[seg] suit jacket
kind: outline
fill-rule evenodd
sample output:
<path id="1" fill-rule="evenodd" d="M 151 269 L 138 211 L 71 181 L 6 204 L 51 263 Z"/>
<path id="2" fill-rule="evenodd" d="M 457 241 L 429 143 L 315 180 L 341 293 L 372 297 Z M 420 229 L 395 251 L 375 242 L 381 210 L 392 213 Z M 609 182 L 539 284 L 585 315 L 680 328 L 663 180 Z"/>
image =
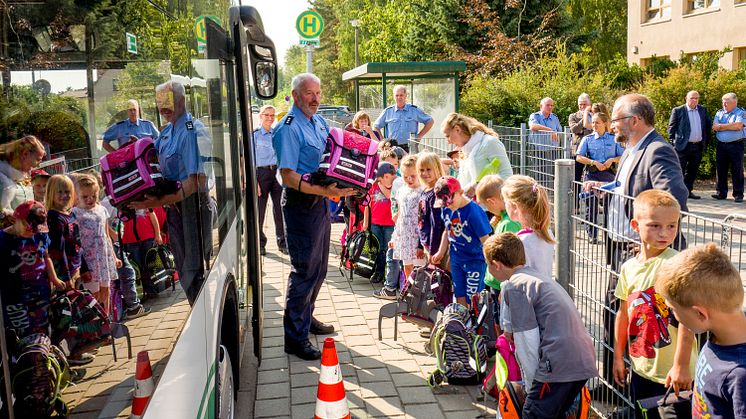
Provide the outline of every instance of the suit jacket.
<path id="1" fill-rule="evenodd" d="M 590 135 L 593 131 L 590 129 L 584 127 L 583 114 L 582 110 L 569 115 L 568 120 L 568 125 L 573 135 L 572 146 L 573 144 L 573 154 L 575 154 L 578 146 L 583 137 Z"/>
<path id="2" fill-rule="evenodd" d="M 625 183 L 621 185 L 624 192 L 627 196 L 635 197 L 645 190 L 654 189 L 660 189 L 671 193 L 679 203 L 682 211 L 688 211 L 687 202 L 689 191 L 685 185 L 678 157 L 673 148 L 655 129 L 644 140 L 635 156 Z M 620 159 L 619 167 L 622 167 L 629 154 L 628 148 Z"/>
<path id="3" fill-rule="evenodd" d="M 685 103 L 684 105 L 674 108 L 671 113 L 668 128 L 668 133 L 669 139 L 678 151 L 683 151 L 688 143 L 688 139 L 691 132 L 691 128 L 688 116 L 687 107 Z M 698 105 L 697 108 L 702 126 L 701 126 L 703 146 L 705 150 L 711 137 L 712 123 L 705 107 Z"/>

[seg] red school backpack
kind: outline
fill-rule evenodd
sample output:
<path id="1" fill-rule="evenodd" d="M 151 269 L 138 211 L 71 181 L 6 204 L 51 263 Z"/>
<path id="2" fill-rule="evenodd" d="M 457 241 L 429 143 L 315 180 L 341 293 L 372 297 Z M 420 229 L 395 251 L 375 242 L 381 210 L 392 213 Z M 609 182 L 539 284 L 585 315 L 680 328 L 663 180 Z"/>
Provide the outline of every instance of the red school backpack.
<path id="1" fill-rule="evenodd" d="M 126 205 L 132 201 L 139 200 L 146 194 L 159 196 L 174 192 L 177 188 L 176 182 L 165 180 L 162 175 L 157 151 L 151 138 L 147 137 L 124 145 L 119 149 L 100 158 L 102 180 L 111 204 L 121 210 L 126 210 Z"/>

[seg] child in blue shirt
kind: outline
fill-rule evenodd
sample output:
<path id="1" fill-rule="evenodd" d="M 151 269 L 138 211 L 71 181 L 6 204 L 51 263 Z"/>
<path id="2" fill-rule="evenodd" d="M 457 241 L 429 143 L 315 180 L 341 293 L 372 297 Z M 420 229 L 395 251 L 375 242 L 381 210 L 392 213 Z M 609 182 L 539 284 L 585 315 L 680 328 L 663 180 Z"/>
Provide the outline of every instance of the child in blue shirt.
<path id="1" fill-rule="evenodd" d="M 484 279 L 486 268 L 482 245 L 492 231 L 487 215 L 477 204 L 465 197 L 458 180 L 450 176 L 444 176 L 439 179 L 434 188 L 436 198 L 434 207 L 442 208 L 442 218 L 445 224 L 445 228 L 438 252 L 430 258 L 432 263 L 438 264 L 446 254 L 447 242 L 450 246 L 450 264 L 456 299 L 458 303 L 467 306 L 468 298 L 484 289 Z"/>

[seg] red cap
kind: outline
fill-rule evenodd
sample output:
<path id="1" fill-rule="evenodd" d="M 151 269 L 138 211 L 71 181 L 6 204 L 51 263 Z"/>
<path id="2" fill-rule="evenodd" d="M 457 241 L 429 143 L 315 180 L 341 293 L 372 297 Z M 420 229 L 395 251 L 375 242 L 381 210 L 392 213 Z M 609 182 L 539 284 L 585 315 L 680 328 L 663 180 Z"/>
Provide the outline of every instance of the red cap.
<path id="1" fill-rule="evenodd" d="M 437 208 L 446 207 L 453 202 L 456 192 L 461 191 L 461 186 L 458 180 L 451 176 L 442 176 L 436 183 L 434 190 L 435 198 L 434 207 Z"/>
<path id="2" fill-rule="evenodd" d="M 43 204 L 37 201 L 29 200 L 17 206 L 14 212 L 14 218 L 25 221 L 28 225 L 28 228 L 34 233 L 44 233 L 48 232 L 47 221 L 47 211 Z"/>
<path id="3" fill-rule="evenodd" d="M 52 176 L 47 172 L 41 169 L 34 169 L 36 170 L 32 170 L 30 174 L 32 179 L 36 179 L 35 178 L 40 176 L 48 178 Z"/>

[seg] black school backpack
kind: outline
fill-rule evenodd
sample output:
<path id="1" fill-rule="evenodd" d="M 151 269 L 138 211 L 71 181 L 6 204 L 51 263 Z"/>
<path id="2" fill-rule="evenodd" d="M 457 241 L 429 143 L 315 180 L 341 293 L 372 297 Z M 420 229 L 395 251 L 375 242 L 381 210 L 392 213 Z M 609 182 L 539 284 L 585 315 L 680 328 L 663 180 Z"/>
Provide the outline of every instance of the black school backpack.
<path id="1" fill-rule="evenodd" d="M 170 287 L 175 290 L 174 275 L 176 271 L 174 257 L 172 253 L 167 245 L 156 245 L 147 251 L 145 261 L 145 269 L 147 273 L 144 277 L 150 282 L 149 287 L 144 287 L 159 293 Z"/>
<path id="2" fill-rule="evenodd" d="M 380 249 L 380 245 L 376 236 L 368 230 L 355 232 L 350 238 L 347 243 L 348 249 L 347 254 L 351 264 L 354 273 L 365 278 L 371 278 L 376 271 L 378 254 Z"/>
<path id="3" fill-rule="evenodd" d="M 50 321 L 52 328 L 52 341 L 64 349 L 68 354 L 74 352 L 76 348 L 97 342 L 100 342 L 111 334 L 111 323 L 101 304 L 97 301 L 89 291 L 73 289 L 56 295 L 50 301 Z"/>
<path id="4" fill-rule="evenodd" d="M 436 359 L 436 369 L 427 380 L 430 385 L 438 385 L 445 379 L 450 384 L 477 384 L 487 371 L 488 356 L 485 339 L 474 331 L 472 317 L 467 308 L 457 303 L 452 303 L 446 307 L 441 318 L 436 323 L 432 331 L 429 346 Z"/>
<path id="5" fill-rule="evenodd" d="M 453 282 L 449 273 L 433 265 L 429 265 L 415 268 L 403 284 L 399 299 L 406 304 L 406 312 L 402 316 L 403 320 L 425 327 L 432 327 L 434 322 L 433 309 L 441 311 L 453 301 Z"/>
<path id="6" fill-rule="evenodd" d="M 21 418 L 42 418 L 49 417 L 55 414 L 61 417 L 66 417 L 68 408 L 62 399 L 61 393 L 70 381 L 69 367 L 65 357 L 59 348 L 51 344 L 50 338 L 44 334 L 32 334 L 23 338 L 17 343 L 11 366 L 12 388 L 15 399 L 14 408 L 15 416 Z"/>

